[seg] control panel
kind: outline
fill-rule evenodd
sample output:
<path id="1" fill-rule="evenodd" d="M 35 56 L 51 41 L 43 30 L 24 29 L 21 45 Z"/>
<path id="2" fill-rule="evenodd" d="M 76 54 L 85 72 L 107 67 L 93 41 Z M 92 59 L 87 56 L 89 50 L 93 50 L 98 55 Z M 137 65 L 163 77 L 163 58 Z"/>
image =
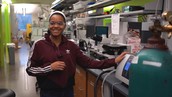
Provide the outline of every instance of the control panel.
<path id="1" fill-rule="evenodd" d="M 132 63 L 132 61 L 134 57 L 134 55 L 128 54 L 126 54 L 124 58 L 119 64 L 116 71 L 115 76 L 117 78 L 127 85 L 129 85 L 129 73 L 130 67 Z"/>

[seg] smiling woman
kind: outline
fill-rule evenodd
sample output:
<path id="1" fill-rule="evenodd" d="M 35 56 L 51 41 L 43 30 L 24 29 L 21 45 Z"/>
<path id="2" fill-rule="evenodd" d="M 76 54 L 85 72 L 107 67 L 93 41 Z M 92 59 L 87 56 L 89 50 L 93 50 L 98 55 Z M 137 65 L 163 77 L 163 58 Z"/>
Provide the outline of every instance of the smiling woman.
<path id="1" fill-rule="evenodd" d="M 126 53 L 127 52 L 123 53 L 115 58 L 105 60 L 97 61 L 99 60 L 94 60 L 87 56 L 82 52 L 78 46 L 78 45 L 73 42 L 68 40 L 63 34 L 63 32 L 66 27 L 66 18 L 65 14 L 60 11 L 55 11 L 51 13 L 48 19 L 49 23 L 48 32 L 43 38 L 35 42 L 32 47 L 28 61 L 27 67 L 26 69 L 27 73 L 31 76 L 35 76 L 37 79 L 38 85 L 40 88 L 40 97 L 74 97 L 74 92 L 73 88 L 75 81 L 76 64 L 77 64 L 85 68 L 89 68 L 100 69 L 111 67 L 115 65 L 116 65 L 116 63 L 120 62 Z"/>

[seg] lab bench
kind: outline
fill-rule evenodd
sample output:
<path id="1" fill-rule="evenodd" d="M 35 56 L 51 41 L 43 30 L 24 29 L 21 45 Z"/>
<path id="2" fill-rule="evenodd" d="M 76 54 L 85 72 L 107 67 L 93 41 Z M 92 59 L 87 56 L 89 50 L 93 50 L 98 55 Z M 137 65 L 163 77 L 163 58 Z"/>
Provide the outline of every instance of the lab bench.
<path id="1" fill-rule="evenodd" d="M 97 88 L 97 97 L 102 97 L 102 84 L 108 86 L 109 89 L 105 91 L 107 91 L 110 92 L 109 96 L 103 96 L 106 97 L 127 97 L 128 95 L 128 87 L 115 77 L 115 73 L 115 68 L 113 67 L 105 69 L 86 69 L 79 66 L 77 66 L 75 78 L 75 97 L 81 97 L 82 94 L 82 97 L 94 97 L 94 88 L 97 77 L 100 76 L 101 73 L 107 70 L 109 70 L 109 71 L 101 75 L 100 79 L 96 88 Z M 86 55 L 92 58 L 95 58 L 95 56 L 90 56 L 91 53 L 88 53 L 87 51 Z M 105 59 L 106 57 L 110 58 L 109 57 L 111 58 L 113 56 L 107 56 L 104 54 L 102 55 L 105 55 Z M 96 54 L 92 54 L 94 55 L 99 54 L 101 53 L 97 52 Z M 114 71 L 114 72 L 111 72 L 110 70 Z M 113 57 L 115 57 L 114 55 Z"/>

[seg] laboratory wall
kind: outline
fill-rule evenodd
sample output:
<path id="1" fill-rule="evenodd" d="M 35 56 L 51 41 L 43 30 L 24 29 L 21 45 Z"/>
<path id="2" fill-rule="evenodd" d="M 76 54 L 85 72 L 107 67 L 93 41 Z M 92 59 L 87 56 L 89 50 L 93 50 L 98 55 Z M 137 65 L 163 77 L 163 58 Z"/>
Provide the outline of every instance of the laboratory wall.
<path id="1" fill-rule="evenodd" d="M 3 48 L 2 42 L 3 44 L 2 39 L 2 18 L 1 14 L 2 16 L 1 11 L 1 6 L 0 8 L 0 67 L 3 63 L 3 49 L 2 46 Z"/>
<path id="2" fill-rule="evenodd" d="M 0 26 L 0 67 L 4 66 L 5 62 L 5 59 L 3 58 L 8 58 L 3 56 L 7 56 L 8 51 L 7 53 L 7 51 L 6 44 L 11 42 L 11 34 L 10 19 L 10 3 L 9 5 L 6 1 L 2 0 L 2 4 L 0 14 L 0 23 L 1 21 Z"/>

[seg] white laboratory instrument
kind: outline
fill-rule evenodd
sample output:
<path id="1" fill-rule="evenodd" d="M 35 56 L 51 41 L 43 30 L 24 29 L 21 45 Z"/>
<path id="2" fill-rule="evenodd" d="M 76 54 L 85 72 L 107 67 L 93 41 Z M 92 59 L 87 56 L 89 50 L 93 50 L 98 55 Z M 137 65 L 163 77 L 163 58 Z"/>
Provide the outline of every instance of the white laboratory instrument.
<path id="1" fill-rule="evenodd" d="M 117 78 L 127 85 L 129 85 L 129 69 L 131 65 L 131 63 L 134 57 L 134 55 L 128 54 L 126 54 L 124 58 L 119 64 L 116 71 L 115 76 Z"/>

